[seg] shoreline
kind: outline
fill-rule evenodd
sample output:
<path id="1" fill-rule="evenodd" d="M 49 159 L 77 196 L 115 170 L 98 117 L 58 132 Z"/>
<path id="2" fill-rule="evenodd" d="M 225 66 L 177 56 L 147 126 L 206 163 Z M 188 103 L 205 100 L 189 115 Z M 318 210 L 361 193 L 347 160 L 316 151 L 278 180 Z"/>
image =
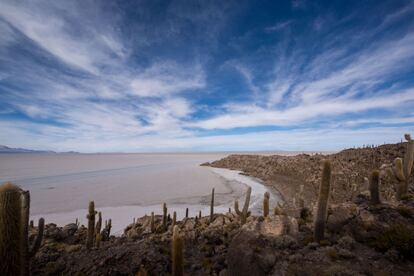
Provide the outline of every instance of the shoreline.
<path id="1" fill-rule="evenodd" d="M 268 191 L 271 195 L 271 206 L 275 206 L 277 202 L 284 200 L 280 192 L 273 187 L 268 185 L 263 181 L 254 177 L 242 174 L 241 171 L 219 168 L 207 168 L 224 180 L 223 184 L 230 192 L 215 192 L 215 204 L 214 209 L 215 213 L 227 213 L 230 207 L 233 211 L 234 202 L 237 198 L 242 205 L 247 185 L 252 187 L 252 192 L 250 206 L 253 214 L 261 214 L 262 208 L 263 192 Z M 142 217 L 146 215 L 151 215 L 151 211 L 156 215 L 162 214 L 162 202 L 157 204 L 141 205 L 132 204 L 128 205 L 112 206 L 96 207 L 96 210 L 102 212 L 103 222 L 107 219 L 112 219 L 113 234 L 117 236 L 123 234 L 123 230 L 136 218 Z M 210 205 L 211 193 L 203 196 L 196 196 L 185 198 L 177 198 L 166 201 L 169 214 L 177 211 L 177 219 L 180 220 L 185 217 L 186 208 L 189 208 L 189 217 L 195 217 L 201 209 L 203 216 L 208 215 L 210 211 Z M 44 213 L 32 215 L 30 219 L 34 220 L 35 224 L 40 217 L 43 217 L 47 223 L 54 223 L 59 226 L 63 226 L 69 223 L 74 223 L 77 218 L 80 224 L 86 225 L 87 221 L 86 216 L 87 212 L 87 208 L 83 208 L 70 211 L 62 212 Z"/>

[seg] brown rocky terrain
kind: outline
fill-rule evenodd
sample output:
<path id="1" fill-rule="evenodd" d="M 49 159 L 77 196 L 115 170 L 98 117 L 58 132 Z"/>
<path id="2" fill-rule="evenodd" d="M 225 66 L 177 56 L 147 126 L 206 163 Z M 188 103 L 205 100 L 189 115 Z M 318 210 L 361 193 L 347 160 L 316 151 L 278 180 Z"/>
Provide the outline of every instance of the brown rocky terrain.
<path id="1" fill-rule="evenodd" d="M 186 275 L 408 275 L 414 272 L 414 200 L 406 200 L 395 206 L 384 204 L 372 207 L 365 196 L 360 195 L 352 202 L 333 205 L 327 222 L 326 239 L 320 244 L 313 242 L 312 227 L 312 217 L 296 218 L 280 215 L 271 215 L 267 218 L 251 216 L 243 226 L 235 213 L 217 214 L 213 222 L 209 224 L 209 216 L 199 219 L 189 218 L 177 223 L 184 238 L 184 270 Z M 85 246 L 86 228 L 73 224 L 60 228 L 53 224 L 46 225 L 43 245 L 32 261 L 31 270 L 34 275 L 136 275 L 142 267 L 149 275 L 171 275 L 171 219 L 168 231 L 163 231 L 160 227 L 152 234 L 150 228 L 150 217 L 142 217 L 126 228 L 123 237 L 112 237 L 107 241 L 101 242 L 100 247 L 87 250 Z M 162 217 L 156 216 L 156 225 L 161 226 Z M 36 234 L 36 228 L 32 228 L 31 233 Z"/>
<path id="2" fill-rule="evenodd" d="M 175 222 L 184 241 L 184 275 L 410 275 L 414 273 L 414 202 L 412 190 L 402 200 L 396 200 L 393 180 L 381 173 L 381 195 L 382 203 L 373 205 L 370 201 L 366 180 L 371 170 L 392 162 L 395 157 L 403 156 L 406 144 L 401 143 L 370 148 L 352 149 L 325 156 L 319 155 L 277 156 L 233 155 L 208 165 L 239 170 L 264 180 L 266 184 L 278 189 L 289 204 L 274 210 L 267 217 L 249 216 L 245 225 L 234 211 L 224 214 L 215 214 L 212 223 L 210 217 L 190 218 Z M 34 275 L 172 275 L 171 252 L 173 220 L 169 219 L 167 230 L 162 225 L 163 216 L 155 216 L 151 231 L 151 216 L 144 216 L 126 227 L 121 237 L 112 237 L 89 250 L 85 247 L 87 231 L 86 227 L 71 224 L 62 228 L 52 224 L 46 225 L 43 245 L 31 261 L 31 270 Z M 321 163 L 323 159 L 331 160 L 333 171 L 332 192 L 326 224 L 324 239 L 318 243 L 314 241 L 314 208 L 321 179 Z M 297 198 L 301 185 L 304 185 L 305 208 L 297 207 L 298 203 L 289 198 Z M 35 236 L 37 229 L 30 228 L 31 240 Z"/>
<path id="3" fill-rule="evenodd" d="M 317 199 L 322 169 L 321 165 L 323 160 L 330 160 L 333 168 L 332 174 L 333 182 L 330 199 L 331 203 L 342 203 L 352 200 L 360 193 L 368 194 L 368 179 L 372 170 L 387 167 L 398 157 L 403 157 L 406 149 L 406 143 L 399 143 L 397 144 L 389 144 L 376 147 L 368 147 L 356 149 L 347 149 L 337 153 L 328 155 L 314 154 L 315 155 L 303 154 L 293 156 L 271 155 L 272 156 L 252 155 L 231 155 L 218 161 L 202 164 L 204 165 L 235 170 L 239 170 L 246 174 L 263 180 L 265 184 L 270 186 L 279 191 L 288 207 L 292 208 L 297 207 L 298 199 L 300 192 L 300 186 L 303 184 L 305 205 L 311 207 L 315 205 Z M 381 197 L 388 201 L 394 202 L 396 192 L 394 179 L 390 179 L 383 169 L 381 175 Z M 410 181 L 412 183 L 412 175 Z"/>

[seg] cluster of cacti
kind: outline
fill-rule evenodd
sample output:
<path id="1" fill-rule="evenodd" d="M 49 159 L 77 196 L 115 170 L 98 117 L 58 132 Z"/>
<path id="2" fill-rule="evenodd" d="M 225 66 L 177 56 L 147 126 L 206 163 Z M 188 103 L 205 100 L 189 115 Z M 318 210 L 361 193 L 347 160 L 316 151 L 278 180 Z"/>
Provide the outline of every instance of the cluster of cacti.
<path id="1" fill-rule="evenodd" d="M 380 197 L 379 193 L 380 181 L 380 175 L 378 170 L 375 170 L 371 173 L 369 185 L 370 195 L 370 202 L 373 206 L 374 205 L 380 204 Z"/>
<path id="2" fill-rule="evenodd" d="M 109 239 L 110 234 L 112 226 L 112 222 L 110 218 L 107 222 L 107 220 L 105 220 L 105 227 L 102 231 L 101 233 L 101 237 L 102 241 L 108 241 Z"/>
<path id="3" fill-rule="evenodd" d="M 324 239 L 325 227 L 326 220 L 327 216 L 327 212 L 329 196 L 331 183 L 331 164 L 329 161 L 325 161 L 323 165 L 322 180 L 320 185 L 318 201 L 317 211 L 315 219 L 314 232 L 314 238 L 317 243 Z"/>
<path id="4" fill-rule="evenodd" d="M 184 267 L 184 263 L 183 246 L 184 246 L 182 237 L 181 237 L 179 232 L 179 228 L 176 224 L 173 229 L 172 246 L 172 275 L 175 276 L 179 276 L 183 275 Z"/>
<path id="5" fill-rule="evenodd" d="M 239 209 L 238 201 L 236 199 L 234 208 L 236 213 L 240 218 L 241 220 L 241 224 L 245 224 L 247 220 L 247 218 L 250 214 L 250 212 L 248 210 L 250 201 L 251 191 L 251 187 L 248 187 L 246 194 L 245 202 L 243 208 L 241 212 Z"/>
<path id="6" fill-rule="evenodd" d="M 87 249 L 91 249 L 93 247 L 95 238 L 95 217 L 96 213 L 94 205 L 94 201 L 91 201 L 89 204 L 88 214 L 86 217 L 88 220 L 88 228 L 86 245 Z"/>
<path id="7" fill-rule="evenodd" d="M 214 216 L 214 194 L 215 190 L 213 187 L 212 192 L 210 207 L 210 223 L 213 222 Z"/>
<path id="8" fill-rule="evenodd" d="M 38 234 L 29 250 L 28 234 L 30 207 L 30 195 L 28 191 L 24 191 L 17 186 L 11 183 L 5 183 L 0 188 L 0 275 L 29 275 L 30 261 L 30 257 L 34 256 L 40 247 L 43 238 L 44 226 L 44 218 L 39 219 Z"/>
<path id="9" fill-rule="evenodd" d="M 409 184 L 409 179 L 411 175 L 414 159 L 414 142 L 409 134 L 405 134 L 405 138 L 407 141 L 406 151 L 404 157 L 404 159 L 400 158 L 396 158 L 394 161 L 394 165 L 392 169 L 388 171 L 391 176 L 392 174 L 398 182 L 397 191 L 397 199 L 401 199 L 405 198 L 408 192 Z"/>
<path id="10" fill-rule="evenodd" d="M 264 193 L 263 208 L 263 217 L 267 217 L 269 214 L 269 206 L 270 194 L 267 192 Z"/>

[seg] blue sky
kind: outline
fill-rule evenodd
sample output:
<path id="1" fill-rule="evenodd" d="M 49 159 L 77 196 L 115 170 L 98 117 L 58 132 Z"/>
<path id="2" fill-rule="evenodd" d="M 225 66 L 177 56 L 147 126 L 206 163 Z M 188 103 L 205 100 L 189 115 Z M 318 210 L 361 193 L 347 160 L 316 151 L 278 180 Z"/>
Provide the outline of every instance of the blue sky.
<path id="1" fill-rule="evenodd" d="M 0 0 L 0 145 L 62 151 L 101 152 L 263 150 L 333 150 L 358 145 L 400 141 L 403 133 L 414 132 L 414 1 L 241 1 L 16 1 Z"/>

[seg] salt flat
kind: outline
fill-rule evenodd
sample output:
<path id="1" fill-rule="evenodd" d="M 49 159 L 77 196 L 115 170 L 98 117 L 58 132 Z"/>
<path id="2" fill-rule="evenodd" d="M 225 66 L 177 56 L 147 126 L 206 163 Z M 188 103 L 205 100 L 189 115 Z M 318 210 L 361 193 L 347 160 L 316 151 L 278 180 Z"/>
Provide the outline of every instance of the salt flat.
<path id="1" fill-rule="evenodd" d="M 114 225 L 114 231 L 119 231 L 136 217 L 148 214 L 152 211 L 161 214 L 161 202 L 166 202 L 171 210 L 177 211 L 179 217 L 183 216 L 186 207 L 190 207 L 190 214 L 195 215 L 200 210 L 207 214 L 210 198 L 211 190 L 214 186 L 216 193 L 216 210 L 221 213 L 231 207 L 235 199 L 243 196 L 247 186 L 252 186 L 252 208 L 259 210 L 261 205 L 260 201 L 263 194 L 267 189 L 256 180 L 239 174 L 235 171 L 199 166 L 203 162 L 217 160 L 227 155 L 223 153 L 185 153 L 157 154 L 152 154 L 0 154 L 0 182 L 12 181 L 31 192 L 31 215 L 35 219 L 41 216 L 45 217 L 47 221 L 62 224 L 72 222 L 77 218 L 84 222 L 88 202 L 94 200 L 97 209 L 103 212 L 104 219 L 111 217 Z"/>

